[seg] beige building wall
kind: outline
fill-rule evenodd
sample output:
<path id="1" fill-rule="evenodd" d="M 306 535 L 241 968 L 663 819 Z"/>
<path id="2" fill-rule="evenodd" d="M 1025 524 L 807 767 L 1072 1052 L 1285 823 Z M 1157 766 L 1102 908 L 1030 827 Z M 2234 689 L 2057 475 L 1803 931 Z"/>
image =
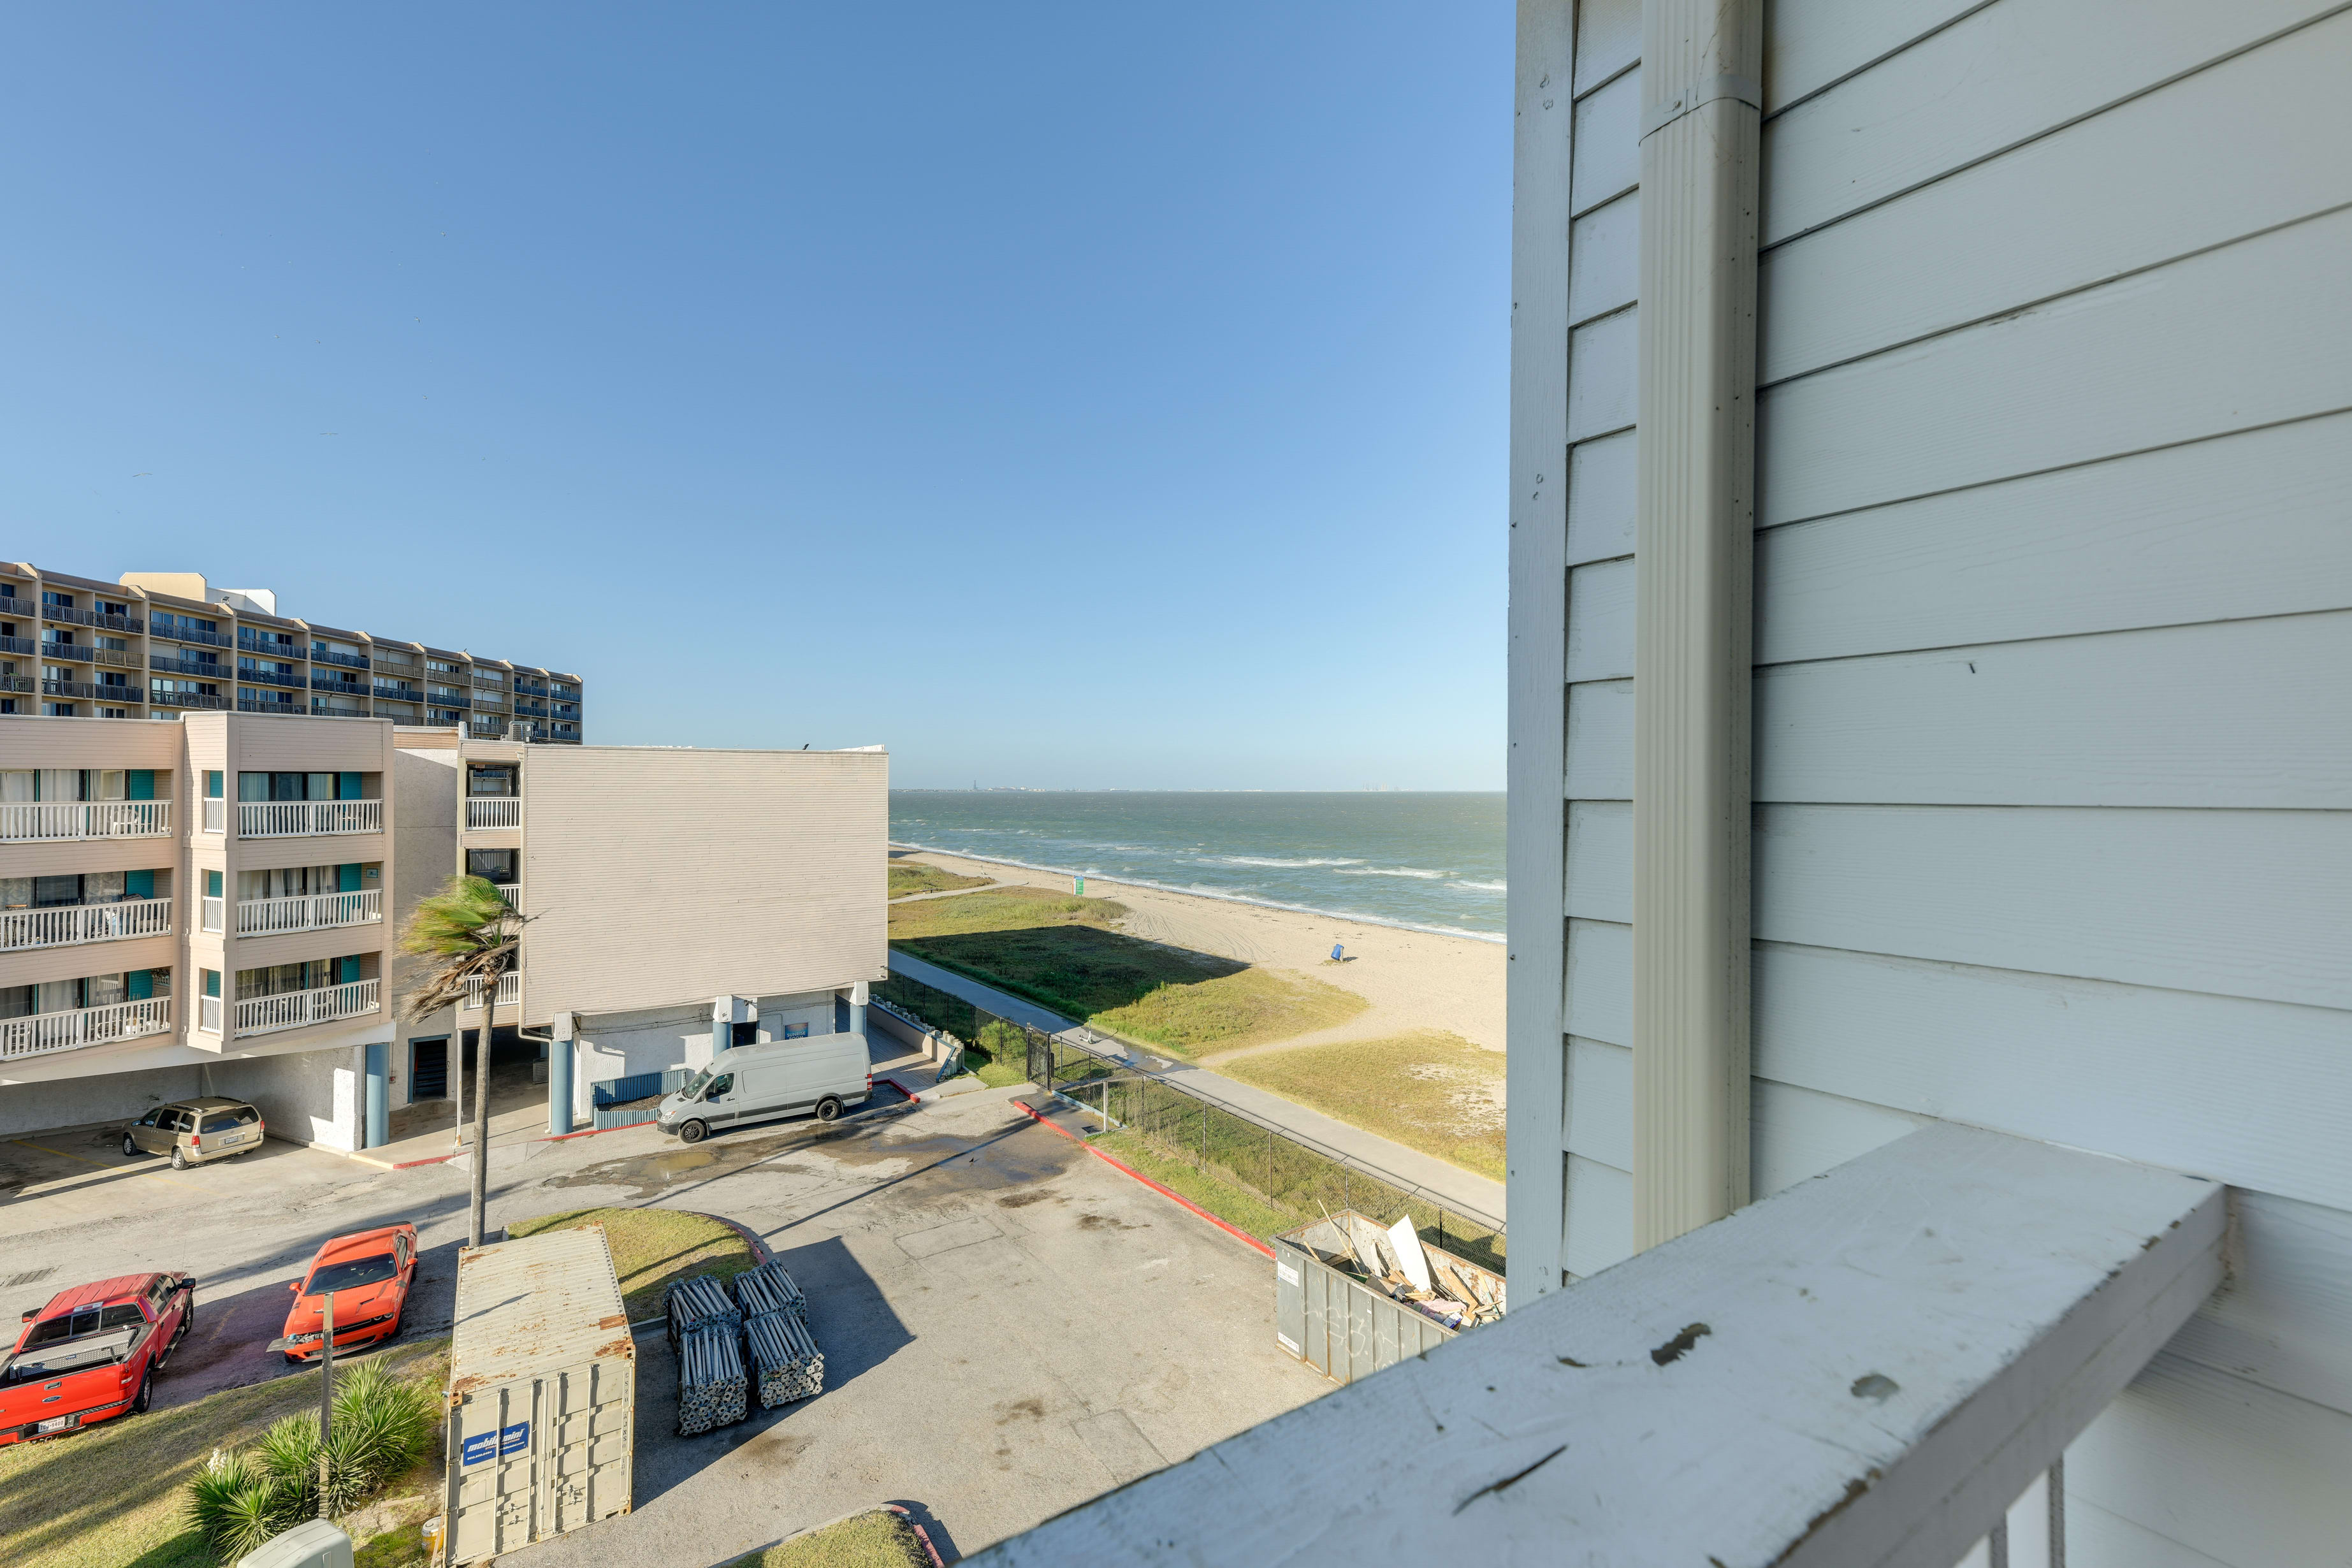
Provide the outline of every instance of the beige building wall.
<path id="1" fill-rule="evenodd" d="M 887 978 L 886 899 L 888 758 L 882 751 L 826 752 L 533 747 L 522 752 L 522 878 L 527 914 L 522 1021 L 539 1026 L 560 1009 L 583 1014 L 626 1013 L 728 994 L 750 997 L 828 991 Z"/>

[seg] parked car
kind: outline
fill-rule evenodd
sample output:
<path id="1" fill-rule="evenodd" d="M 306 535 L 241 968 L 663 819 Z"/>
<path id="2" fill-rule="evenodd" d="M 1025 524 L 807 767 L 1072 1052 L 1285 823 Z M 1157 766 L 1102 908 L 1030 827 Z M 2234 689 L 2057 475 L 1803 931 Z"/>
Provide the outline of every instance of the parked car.
<path id="1" fill-rule="evenodd" d="M 664 1100 L 656 1117 L 657 1128 L 689 1143 L 699 1142 L 710 1130 L 812 1110 L 820 1121 L 833 1121 L 845 1107 L 866 1102 L 873 1089 L 866 1037 L 854 1033 L 838 1033 L 724 1049 L 680 1089 Z"/>
<path id="2" fill-rule="evenodd" d="M 260 1145 L 266 1127 L 259 1110 L 248 1102 L 218 1097 L 204 1097 L 159 1106 L 123 1130 L 122 1151 L 127 1157 L 142 1153 L 168 1154 L 173 1169 L 247 1152 Z"/>
<path id="3" fill-rule="evenodd" d="M 162 1272 L 125 1276 L 62 1290 L 44 1307 L 24 1312 L 22 1330 L 10 1355 L 0 1365 L 0 1445 L 60 1436 L 100 1420 L 149 1408 L 155 1377 L 193 1322 L 195 1278 L 180 1272 Z"/>
<path id="4" fill-rule="evenodd" d="M 339 1353 L 395 1336 L 417 1264 L 417 1232 L 413 1225 L 404 1223 L 331 1239 L 320 1248 L 303 1279 L 289 1282 L 295 1298 L 282 1330 L 283 1352 L 289 1362 L 300 1363 L 320 1355 L 326 1292 L 333 1292 L 335 1310 L 334 1345 Z"/>

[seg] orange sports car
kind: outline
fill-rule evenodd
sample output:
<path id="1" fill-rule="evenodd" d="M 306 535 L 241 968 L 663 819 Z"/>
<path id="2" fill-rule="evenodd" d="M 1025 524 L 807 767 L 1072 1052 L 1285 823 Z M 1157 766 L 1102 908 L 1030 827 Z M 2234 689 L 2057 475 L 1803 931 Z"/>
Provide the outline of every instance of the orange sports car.
<path id="1" fill-rule="evenodd" d="M 415 1226 L 404 1223 L 331 1239 L 319 1249 L 304 1279 L 289 1284 L 296 1298 L 285 1321 L 280 1344 L 289 1362 L 305 1362 L 320 1355 L 326 1296 L 332 1291 L 334 1309 L 334 1344 L 338 1353 L 395 1336 L 416 1265 L 417 1234 Z"/>

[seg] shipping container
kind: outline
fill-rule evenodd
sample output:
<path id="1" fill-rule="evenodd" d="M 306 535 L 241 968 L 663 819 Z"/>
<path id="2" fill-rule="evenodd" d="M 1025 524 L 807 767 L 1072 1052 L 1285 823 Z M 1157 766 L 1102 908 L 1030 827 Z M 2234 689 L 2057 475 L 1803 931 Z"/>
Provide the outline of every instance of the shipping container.
<path id="1" fill-rule="evenodd" d="M 451 1568 L 522 1547 L 631 1510 L 635 1354 L 606 1239 L 601 1226 L 588 1225 L 464 1251 L 459 1260 L 446 1413 L 446 1538 Z"/>
<path id="2" fill-rule="evenodd" d="M 1344 1257 L 1348 1247 L 1338 1228 L 1362 1217 L 1344 1209 L 1332 1216 L 1272 1238 L 1276 1258 L 1276 1328 L 1279 1346 L 1342 1384 L 1444 1343 L 1459 1332 L 1328 1260 Z M 1442 1260 L 1464 1279 L 1491 1288 L 1500 1300 L 1503 1278 L 1423 1242 L 1422 1250 L 1432 1262 Z"/>

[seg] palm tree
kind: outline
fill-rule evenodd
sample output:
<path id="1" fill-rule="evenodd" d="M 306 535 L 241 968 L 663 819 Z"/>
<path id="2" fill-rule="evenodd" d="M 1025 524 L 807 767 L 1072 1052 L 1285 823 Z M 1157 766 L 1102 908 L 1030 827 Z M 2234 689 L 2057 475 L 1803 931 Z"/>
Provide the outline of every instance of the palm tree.
<path id="1" fill-rule="evenodd" d="M 489 1041 L 499 980 L 518 964 L 522 929 L 527 922 L 485 877 L 454 874 L 440 891 L 419 901 L 401 932 L 400 949 L 425 961 L 421 973 L 400 1003 L 404 1016 L 414 1026 L 479 995 L 483 1008 L 477 1049 L 473 1126 L 470 1247 L 481 1247 L 485 1231 Z M 460 1028 L 459 1068 L 462 1086 L 462 1032 Z"/>

